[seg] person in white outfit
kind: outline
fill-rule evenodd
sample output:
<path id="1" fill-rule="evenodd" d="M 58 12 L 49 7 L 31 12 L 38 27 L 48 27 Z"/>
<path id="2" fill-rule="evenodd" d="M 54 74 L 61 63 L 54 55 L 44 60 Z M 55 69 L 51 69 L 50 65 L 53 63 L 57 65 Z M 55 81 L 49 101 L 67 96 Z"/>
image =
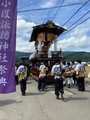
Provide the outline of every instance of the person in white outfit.
<path id="1" fill-rule="evenodd" d="M 85 91 L 85 69 L 84 65 L 81 64 L 81 60 L 77 60 L 77 63 L 75 69 L 64 73 L 65 74 L 71 74 L 76 73 L 77 81 L 78 92 L 79 91 Z"/>
<path id="2" fill-rule="evenodd" d="M 39 68 L 40 73 L 39 74 L 38 89 L 40 91 L 44 91 L 45 89 L 46 81 L 45 83 L 46 79 L 45 81 L 46 77 L 46 67 L 44 63 L 42 62 Z"/>
<path id="3" fill-rule="evenodd" d="M 55 64 L 56 65 L 53 65 L 51 72 L 51 73 L 54 77 L 55 85 L 55 94 L 57 99 L 59 100 L 59 96 L 61 92 L 61 99 L 64 100 L 63 94 L 64 94 L 63 80 L 62 77 L 61 73 L 60 64 L 58 60 L 57 60 Z"/>
<path id="4" fill-rule="evenodd" d="M 26 85 L 27 72 L 26 67 L 22 64 L 24 63 L 20 63 L 18 68 L 16 72 L 16 75 L 18 75 L 20 84 L 20 89 L 23 96 L 25 96 L 26 86 Z"/>
<path id="5" fill-rule="evenodd" d="M 72 85 L 74 85 L 73 74 L 68 74 L 67 83 L 69 89 L 71 86 Z M 70 63 L 71 62 L 67 62 L 67 65 L 69 69 L 68 70 L 68 71 L 72 70 Z"/>

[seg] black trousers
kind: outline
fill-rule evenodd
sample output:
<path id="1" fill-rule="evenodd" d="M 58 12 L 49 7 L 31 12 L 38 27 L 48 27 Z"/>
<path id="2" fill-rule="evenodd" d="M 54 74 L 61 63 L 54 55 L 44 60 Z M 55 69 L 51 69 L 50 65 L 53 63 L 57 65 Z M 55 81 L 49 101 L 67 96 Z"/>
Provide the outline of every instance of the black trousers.
<path id="1" fill-rule="evenodd" d="M 76 83 L 76 74 L 74 74 L 72 75 L 74 82 L 75 85 Z"/>
<path id="2" fill-rule="evenodd" d="M 26 80 L 24 79 L 20 81 L 20 88 L 22 95 L 25 95 L 26 87 Z"/>
<path id="3" fill-rule="evenodd" d="M 58 78 L 56 79 L 55 80 L 55 94 L 57 97 L 61 94 L 59 93 L 63 94 L 64 93 L 63 84 L 63 79 L 59 78 L 61 79 Z"/>
<path id="4" fill-rule="evenodd" d="M 79 91 L 85 91 L 85 79 L 84 81 L 85 77 L 80 77 L 78 78 L 77 79 L 77 86 Z"/>
<path id="5" fill-rule="evenodd" d="M 46 76 L 42 77 L 40 77 L 38 83 L 38 90 L 42 89 L 42 92 L 45 88 L 46 84 L 45 80 L 46 82 Z"/>

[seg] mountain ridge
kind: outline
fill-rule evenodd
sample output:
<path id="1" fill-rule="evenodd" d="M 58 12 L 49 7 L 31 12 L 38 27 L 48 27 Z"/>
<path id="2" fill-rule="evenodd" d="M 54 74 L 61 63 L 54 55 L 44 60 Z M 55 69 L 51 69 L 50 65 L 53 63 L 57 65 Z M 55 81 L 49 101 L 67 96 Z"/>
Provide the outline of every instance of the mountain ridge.
<path id="1" fill-rule="evenodd" d="M 75 60 L 79 59 L 83 61 L 88 62 L 90 61 L 90 52 L 78 51 L 76 52 L 64 51 L 63 50 L 62 54 L 64 58 L 64 60 L 69 61 L 77 61 Z M 33 54 L 29 52 L 22 52 L 16 51 L 15 59 L 16 57 L 15 61 L 16 60 L 17 63 L 19 59 L 19 58 L 23 56 L 25 57 L 29 57 L 31 55 L 29 54 Z"/>

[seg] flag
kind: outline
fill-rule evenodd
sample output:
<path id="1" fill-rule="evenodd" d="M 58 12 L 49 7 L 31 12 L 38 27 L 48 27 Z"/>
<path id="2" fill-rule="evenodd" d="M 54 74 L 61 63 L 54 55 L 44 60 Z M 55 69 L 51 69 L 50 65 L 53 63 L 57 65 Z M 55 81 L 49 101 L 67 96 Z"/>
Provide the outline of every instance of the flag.
<path id="1" fill-rule="evenodd" d="M 15 78 L 15 56 L 16 40 L 16 27 L 17 11 L 17 0 L 0 0 L 0 93 L 3 94 L 14 92 L 16 91 Z"/>

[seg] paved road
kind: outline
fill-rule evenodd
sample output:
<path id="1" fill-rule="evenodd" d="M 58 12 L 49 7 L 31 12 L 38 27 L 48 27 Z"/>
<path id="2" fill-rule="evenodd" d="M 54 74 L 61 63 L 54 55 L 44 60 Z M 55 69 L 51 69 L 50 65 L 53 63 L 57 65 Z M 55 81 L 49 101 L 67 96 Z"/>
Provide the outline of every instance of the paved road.
<path id="1" fill-rule="evenodd" d="M 12 93 L 4 95 L 0 95 L 0 120 L 90 120 L 90 85 L 86 85 L 86 92 L 80 92 L 76 90 L 78 89 L 74 87 L 69 89 L 65 87 L 65 91 L 64 98 L 65 96 L 65 101 L 57 100 L 55 99 L 54 90 L 54 85 L 48 85 L 46 88 L 46 92 L 39 92 L 37 89 L 37 82 L 31 79 L 30 78 L 27 82 L 27 92 L 26 96 L 21 96 L 19 85 L 17 87 L 17 91 L 14 93 Z"/>

